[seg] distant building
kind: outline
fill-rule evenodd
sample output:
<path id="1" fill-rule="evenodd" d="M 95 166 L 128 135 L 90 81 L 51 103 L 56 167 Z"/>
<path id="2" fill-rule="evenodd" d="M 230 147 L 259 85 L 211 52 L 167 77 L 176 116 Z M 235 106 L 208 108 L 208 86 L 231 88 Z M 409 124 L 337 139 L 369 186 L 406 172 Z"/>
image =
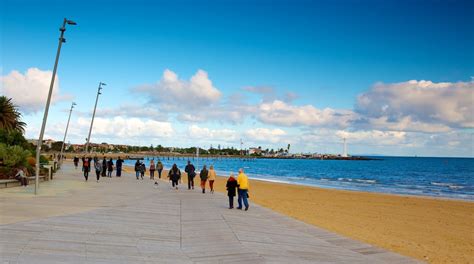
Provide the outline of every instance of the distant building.
<path id="1" fill-rule="evenodd" d="M 258 155 L 262 154 L 262 149 L 260 148 L 250 148 L 248 151 L 249 155 L 253 155 L 254 154 Z"/>

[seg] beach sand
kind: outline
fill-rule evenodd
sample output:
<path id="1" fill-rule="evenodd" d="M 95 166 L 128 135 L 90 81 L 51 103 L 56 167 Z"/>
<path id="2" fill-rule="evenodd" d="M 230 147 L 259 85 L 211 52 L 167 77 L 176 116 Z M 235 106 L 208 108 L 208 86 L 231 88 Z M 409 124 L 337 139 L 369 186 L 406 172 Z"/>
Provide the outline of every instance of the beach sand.
<path id="1" fill-rule="evenodd" d="M 255 180 L 250 181 L 250 204 L 255 203 L 310 224 L 338 233 L 342 235 L 431 263 L 474 263 L 474 202 L 454 200 L 393 195 L 324 189 L 312 187 L 277 183 Z M 215 190 L 219 192 L 225 192 L 225 178 L 219 176 L 215 183 Z M 181 188 L 187 188 L 186 175 L 182 175 L 183 182 Z M 200 190 L 198 176 L 195 180 L 195 188 Z"/>

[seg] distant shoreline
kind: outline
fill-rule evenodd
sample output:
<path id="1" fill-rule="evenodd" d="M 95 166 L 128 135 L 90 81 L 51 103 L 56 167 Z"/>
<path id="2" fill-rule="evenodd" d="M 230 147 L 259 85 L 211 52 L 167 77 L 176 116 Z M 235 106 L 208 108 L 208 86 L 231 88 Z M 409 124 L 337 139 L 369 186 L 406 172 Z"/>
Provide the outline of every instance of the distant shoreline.
<path id="1" fill-rule="evenodd" d="M 213 155 L 205 154 L 203 155 L 199 155 L 199 158 L 228 158 L 251 159 L 279 159 L 314 160 L 358 160 L 362 161 L 379 160 L 383 160 L 383 158 L 379 158 L 360 156 L 354 156 L 344 157 L 333 155 L 324 155 L 321 157 L 291 157 L 280 156 L 276 157 L 270 156 L 250 156 L 228 155 Z M 196 158 L 196 155 L 183 154 L 177 153 L 91 153 L 87 154 L 83 153 L 63 153 L 68 158 L 72 158 L 75 156 L 81 157 L 85 156 L 98 157 L 107 157 L 115 159 L 119 157 L 132 160 L 143 159 L 147 157 L 157 157 L 192 158 Z M 51 155 L 54 153 L 45 153 L 45 155 Z"/>

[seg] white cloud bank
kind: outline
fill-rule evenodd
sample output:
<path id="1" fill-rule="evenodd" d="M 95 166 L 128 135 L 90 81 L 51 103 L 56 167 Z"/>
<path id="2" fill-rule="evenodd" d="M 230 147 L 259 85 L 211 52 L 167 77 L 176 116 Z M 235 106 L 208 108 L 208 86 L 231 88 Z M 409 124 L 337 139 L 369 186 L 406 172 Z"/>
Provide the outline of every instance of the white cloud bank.
<path id="1" fill-rule="evenodd" d="M 448 82 L 440 83 L 436 83 L 429 81 L 419 81 L 413 80 L 411 81 L 391 84 L 379 83 L 375 85 L 368 91 L 362 94 L 357 98 L 356 111 L 362 118 L 358 124 L 369 128 L 404 131 L 439 132 L 445 132 L 453 129 L 474 127 L 474 81 L 452 83 Z"/>
<path id="2" fill-rule="evenodd" d="M 238 140 L 238 134 L 235 130 L 229 129 L 211 129 L 194 125 L 188 126 L 187 136 L 192 139 L 196 139 L 204 141 L 213 142 L 219 141 L 224 142 L 234 142 Z"/>
<path id="3" fill-rule="evenodd" d="M 279 100 L 268 103 L 263 103 L 259 105 L 257 116 L 258 120 L 264 123 L 285 126 L 308 126 L 333 127 L 344 128 L 349 126 L 352 121 L 356 119 L 356 114 L 349 110 L 338 110 L 327 108 L 321 110 L 311 105 L 297 106 L 289 104 Z"/>
<path id="4" fill-rule="evenodd" d="M 94 119 L 93 132 L 91 138 L 92 142 L 95 136 L 102 138 L 107 137 L 114 138 L 118 138 L 126 140 L 136 137 L 144 137 L 157 138 L 170 137 L 174 134 L 174 130 L 170 122 L 161 122 L 147 119 L 131 118 L 126 118 L 119 116 L 118 117 L 108 118 L 101 118 L 99 117 Z M 80 131 L 88 131 L 90 126 L 90 119 L 80 117 L 77 122 L 76 133 Z"/>
<path id="5" fill-rule="evenodd" d="M 252 142 L 263 142 L 278 143 L 283 141 L 283 139 L 287 134 L 284 130 L 280 129 L 257 128 L 253 129 L 250 129 L 245 132 L 246 139 Z"/>
<path id="6" fill-rule="evenodd" d="M 37 68 L 30 68 L 23 74 L 18 71 L 13 71 L 4 76 L 0 76 L 0 94 L 13 98 L 15 104 L 19 106 L 20 111 L 26 114 L 33 113 L 44 110 L 51 80 L 52 72 L 50 71 L 43 71 Z M 59 81 L 57 76 L 56 78 L 52 95 L 52 104 L 62 99 L 59 93 Z"/>
<path id="7" fill-rule="evenodd" d="M 183 110 L 194 110 L 209 106 L 218 101 L 222 94 L 217 88 L 213 86 L 212 82 L 209 78 L 207 72 L 199 70 L 191 77 L 189 81 L 179 79 L 176 73 L 168 69 L 166 69 L 163 74 L 161 80 L 155 84 L 151 85 L 145 85 L 135 88 L 134 91 L 143 92 L 152 99 L 152 102 L 159 102 L 163 110 L 180 112 Z"/>

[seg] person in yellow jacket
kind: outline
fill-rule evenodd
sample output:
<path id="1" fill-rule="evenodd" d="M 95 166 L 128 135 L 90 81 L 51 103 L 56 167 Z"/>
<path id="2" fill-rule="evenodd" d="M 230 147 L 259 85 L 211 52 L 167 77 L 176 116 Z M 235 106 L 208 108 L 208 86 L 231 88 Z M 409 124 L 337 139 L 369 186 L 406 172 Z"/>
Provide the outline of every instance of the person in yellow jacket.
<path id="1" fill-rule="evenodd" d="M 249 181 L 247 176 L 244 172 L 242 168 L 240 169 L 239 170 L 239 174 L 237 178 L 238 194 L 238 205 L 237 209 L 242 209 L 242 201 L 245 206 L 245 210 L 247 211 L 249 207 L 248 199 Z"/>
<path id="2" fill-rule="evenodd" d="M 211 165 L 208 173 L 208 177 L 210 188 L 210 192 L 213 193 L 214 193 L 214 187 L 213 189 L 214 183 L 214 182 L 216 179 L 216 173 L 214 169 L 213 165 Z"/>

